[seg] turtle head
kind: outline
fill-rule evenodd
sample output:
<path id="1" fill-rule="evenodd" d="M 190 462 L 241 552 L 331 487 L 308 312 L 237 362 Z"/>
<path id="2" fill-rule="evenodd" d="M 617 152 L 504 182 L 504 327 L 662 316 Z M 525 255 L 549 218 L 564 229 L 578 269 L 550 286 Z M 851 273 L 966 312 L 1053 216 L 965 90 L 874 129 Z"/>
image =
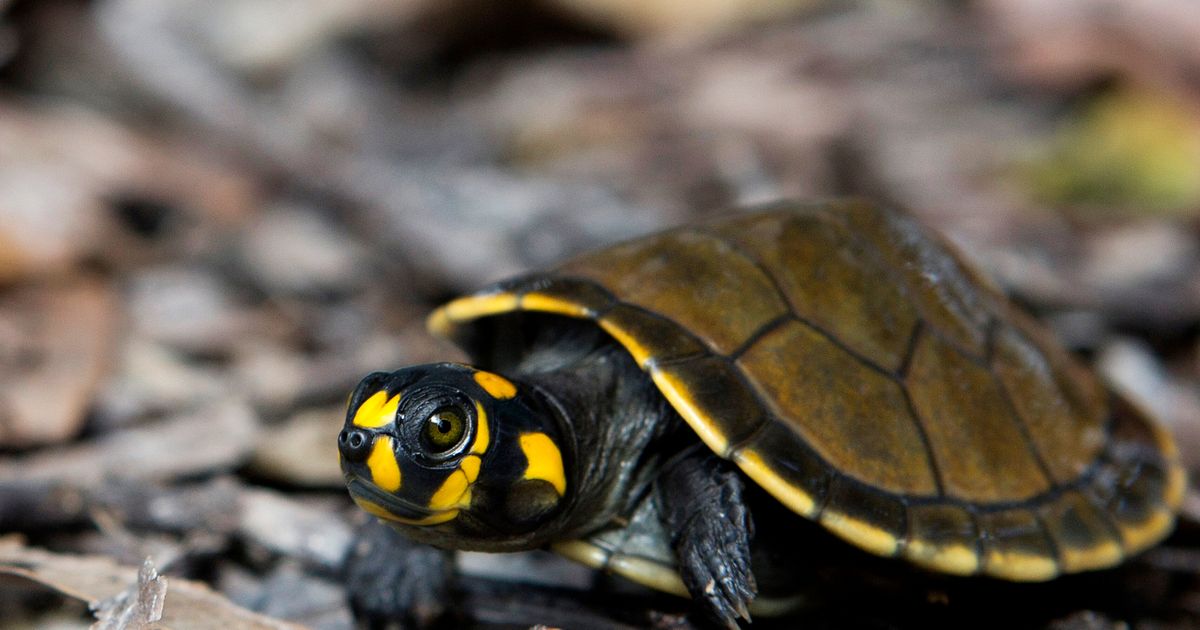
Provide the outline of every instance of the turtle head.
<path id="1" fill-rule="evenodd" d="M 567 492 L 568 483 L 558 423 L 536 396 L 500 375 L 459 364 L 439 363 L 369 374 L 351 395 L 345 424 L 337 439 L 341 466 L 351 496 L 360 507 L 422 542 L 449 548 L 484 550 L 509 550 L 541 544 L 536 530 L 556 513 Z"/>

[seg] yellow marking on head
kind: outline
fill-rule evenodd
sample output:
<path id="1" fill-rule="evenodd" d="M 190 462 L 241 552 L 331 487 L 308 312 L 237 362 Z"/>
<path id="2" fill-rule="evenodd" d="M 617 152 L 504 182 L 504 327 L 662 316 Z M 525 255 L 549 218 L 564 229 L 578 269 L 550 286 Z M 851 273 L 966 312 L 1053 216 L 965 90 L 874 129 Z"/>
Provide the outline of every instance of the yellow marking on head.
<path id="1" fill-rule="evenodd" d="M 477 420 L 474 437 L 470 452 L 473 454 L 482 454 L 486 452 L 490 444 L 490 432 L 488 416 L 484 407 L 480 402 L 475 401 L 475 406 L 477 413 Z"/>
<path id="2" fill-rule="evenodd" d="M 401 473 L 393 451 L 393 441 L 391 437 L 381 436 L 374 444 L 366 463 L 371 473 L 373 483 L 381 489 L 390 493 L 395 493 L 401 486 Z"/>
<path id="3" fill-rule="evenodd" d="M 386 390 L 381 390 L 370 397 L 361 404 L 355 413 L 353 424 L 363 428 L 378 428 L 386 425 L 394 420 L 400 399 L 400 393 L 388 399 Z"/>
<path id="4" fill-rule="evenodd" d="M 434 514 L 421 519 L 408 519 L 395 515 L 382 506 L 369 500 L 356 497 L 352 497 L 356 504 L 362 509 L 372 515 L 385 520 L 410 525 L 434 525 L 450 521 L 458 516 L 460 510 L 454 509 Z"/>
<path id="5" fill-rule="evenodd" d="M 417 525 L 434 525 L 444 523 L 455 519 L 459 514 L 459 509 L 452 509 L 447 511 L 434 514 L 422 519 L 410 521 L 405 521 L 410 524 Z"/>
<path id="6" fill-rule="evenodd" d="M 433 334 L 443 337 L 448 337 L 456 324 L 487 316 L 514 311 L 518 306 L 518 295 L 507 292 L 466 296 L 451 301 L 433 312 L 426 321 L 427 329 Z"/>
<path id="7" fill-rule="evenodd" d="M 660 370 L 652 370 L 651 375 L 652 379 L 677 412 L 682 416 L 701 439 L 712 451 L 718 454 L 725 454 L 729 445 L 725 436 L 721 435 L 707 416 L 695 407 L 686 393 L 687 387 L 670 374 Z"/>
<path id="8" fill-rule="evenodd" d="M 815 502 L 811 496 L 786 482 L 765 463 L 757 452 L 751 449 L 742 449 L 733 454 L 732 459 L 744 473 L 795 513 L 811 518 L 815 513 Z"/>
<path id="9" fill-rule="evenodd" d="M 459 467 L 464 473 L 469 483 L 474 483 L 477 478 L 481 464 L 481 458 L 476 455 L 469 455 L 462 460 Z"/>
<path id="10" fill-rule="evenodd" d="M 450 474 L 430 499 L 427 507 L 433 510 L 440 511 L 455 508 L 469 507 L 470 497 L 469 490 L 470 481 L 465 471 L 461 469 L 456 469 Z"/>
<path id="11" fill-rule="evenodd" d="M 403 520 L 393 514 L 382 506 L 369 500 L 357 497 L 352 495 L 352 498 L 359 507 L 370 514 L 379 518 L 396 522 L 403 522 Z"/>
<path id="12" fill-rule="evenodd" d="M 904 556 L 914 564 L 953 575 L 974 575 L 979 569 L 979 558 L 974 549 L 965 545 L 959 544 L 940 545 L 921 540 L 914 539 L 909 541 L 904 551 Z"/>
<path id="13" fill-rule="evenodd" d="M 353 424 L 357 426 L 364 427 L 371 426 L 367 423 L 376 419 L 379 411 L 385 403 L 387 399 L 387 394 L 385 390 L 380 390 L 372 395 L 362 402 L 356 411 L 353 420 Z"/>
<path id="14" fill-rule="evenodd" d="M 520 304 L 521 308 L 526 310 L 558 314 L 576 318 L 589 318 L 593 315 L 590 310 L 578 304 L 553 296 L 541 293 L 533 292 L 524 295 Z"/>
<path id="15" fill-rule="evenodd" d="M 1060 572 L 1056 563 L 1053 559 L 1043 556 L 1025 553 L 990 550 L 987 553 L 986 574 L 1012 581 L 1027 582 L 1036 582 L 1049 580 L 1057 576 Z"/>
<path id="16" fill-rule="evenodd" d="M 468 508 L 471 502 L 471 486 L 477 478 L 481 465 L 481 457 L 473 452 L 462 459 L 458 468 L 449 475 L 431 497 L 427 507 L 433 510 L 441 511 Z M 482 434 L 485 450 L 488 437 L 485 427 Z M 480 440 L 480 433 L 477 432 L 476 443 Z"/>
<path id="17" fill-rule="evenodd" d="M 512 382 L 497 374 L 481 370 L 475 372 L 474 379 L 488 394 L 497 399 L 504 400 L 513 398 L 517 392 L 517 388 Z"/>
<path id="18" fill-rule="evenodd" d="M 650 351 L 646 348 L 636 339 L 624 330 L 607 319 L 602 318 L 597 322 L 602 329 L 619 342 L 632 356 L 639 367 L 644 367 L 651 355 Z"/>
<path id="19" fill-rule="evenodd" d="M 893 556 L 898 550 L 898 540 L 894 535 L 874 525 L 830 509 L 825 509 L 818 520 L 828 529 L 846 540 L 850 541 L 868 551 L 881 556 Z"/>
<path id="20" fill-rule="evenodd" d="M 524 433 L 519 436 L 519 443 L 528 463 L 523 479 L 540 479 L 549 482 L 562 497 L 566 490 L 566 482 L 561 453 L 558 447 L 547 434 L 539 433 Z"/>

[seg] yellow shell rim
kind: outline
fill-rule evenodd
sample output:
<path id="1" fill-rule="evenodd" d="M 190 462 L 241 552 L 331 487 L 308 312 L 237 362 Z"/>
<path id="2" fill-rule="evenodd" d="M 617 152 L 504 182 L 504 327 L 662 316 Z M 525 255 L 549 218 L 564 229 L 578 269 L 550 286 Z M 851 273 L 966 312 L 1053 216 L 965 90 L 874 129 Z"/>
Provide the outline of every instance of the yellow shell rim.
<path id="1" fill-rule="evenodd" d="M 1119 525 L 1121 554 L 1115 554 L 1105 546 L 1073 550 L 1073 557 L 1066 567 L 1058 558 L 1029 554 L 1006 554 L 1001 562 L 995 557 L 981 558 L 978 550 L 955 545 L 941 550 L 923 539 L 912 545 L 876 525 L 828 508 L 818 510 L 816 499 L 777 474 L 765 459 L 751 447 L 730 452 L 728 439 L 687 394 L 686 387 L 677 386 L 653 366 L 653 356 L 640 341 L 636 333 L 601 317 L 589 307 L 555 295 L 532 291 L 520 293 L 502 289 L 454 298 L 431 313 L 426 322 L 430 334 L 452 341 L 457 327 L 484 317 L 519 311 L 532 311 L 594 321 L 627 350 L 652 379 L 682 417 L 712 451 L 735 462 L 743 472 L 775 498 L 796 513 L 819 522 L 837 536 L 872 553 L 886 557 L 899 556 L 925 568 L 952 575 L 984 574 L 1012 581 L 1031 582 L 1050 580 L 1063 573 L 1107 568 L 1154 545 L 1170 533 L 1186 492 L 1187 479 L 1173 438 L 1163 427 L 1150 423 L 1168 466 L 1162 505 L 1141 523 Z M 560 554 L 594 567 L 594 555 L 606 551 L 586 541 L 572 541 L 555 546 Z M 656 572 L 619 571 L 605 562 L 605 568 L 641 584 L 673 593 Z"/>

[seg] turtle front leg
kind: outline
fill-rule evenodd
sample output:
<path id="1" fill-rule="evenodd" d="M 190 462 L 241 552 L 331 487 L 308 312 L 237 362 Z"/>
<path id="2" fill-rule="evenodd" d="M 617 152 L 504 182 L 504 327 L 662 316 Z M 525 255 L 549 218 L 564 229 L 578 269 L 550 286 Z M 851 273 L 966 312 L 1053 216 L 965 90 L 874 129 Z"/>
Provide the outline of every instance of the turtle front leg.
<path id="1" fill-rule="evenodd" d="M 398 623 L 405 627 L 425 628 L 430 626 L 450 608 L 450 588 L 453 577 L 453 553 L 415 542 L 372 517 L 357 529 L 355 542 L 347 552 L 342 571 L 351 607 L 356 619 L 370 627 L 393 627 Z"/>
<path id="2" fill-rule="evenodd" d="M 699 603 L 708 615 L 730 628 L 738 628 L 738 617 L 750 621 L 748 605 L 755 597 L 757 589 L 751 566 L 750 542 L 753 536 L 753 521 L 743 498 L 743 480 L 734 467 L 703 448 L 696 448 L 667 463 L 657 483 L 657 495 L 664 524 L 672 536 L 672 544 L 678 560 L 680 575 L 694 601 Z"/>

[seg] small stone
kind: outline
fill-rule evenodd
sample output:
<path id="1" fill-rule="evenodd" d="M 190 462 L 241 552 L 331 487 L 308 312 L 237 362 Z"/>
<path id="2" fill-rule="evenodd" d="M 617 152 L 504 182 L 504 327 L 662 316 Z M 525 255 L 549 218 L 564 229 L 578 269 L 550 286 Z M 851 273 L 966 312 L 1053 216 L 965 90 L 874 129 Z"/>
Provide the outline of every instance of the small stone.
<path id="1" fill-rule="evenodd" d="M 298 499 L 276 492 L 264 490 L 249 490 L 241 495 L 239 533 L 248 541 L 285 556 L 298 559 L 327 570 L 335 571 L 339 569 L 346 550 L 353 540 L 352 532 L 346 520 L 331 502 Z"/>
<path id="2" fill-rule="evenodd" d="M 232 368 L 235 384 L 256 405 L 270 409 L 284 409 L 296 401 L 298 397 L 309 389 L 309 376 L 311 358 L 297 351 L 265 339 L 250 337 L 238 346 Z"/>
<path id="3" fill-rule="evenodd" d="M 252 470 L 257 474 L 271 480 L 297 486 L 341 488 L 344 482 L 338 461 L 336 439 L 346 412 L 344 406 L 301 411 L 264 434 L 256 447 L 251 463 Z"/>
<path id="4" fill-rule="evenodd" d="M 133 276 L 129 287 L 127 300 L 136 333 L 154 341 L 190 352 L 208 355 L 225 354 L 247 327 L 246 315 L 231 301 L 226 286 L 213 274 L 198 268 L 180 265 L 147 269 Z"/>
<path id="5" fill-rule="evenodd" d="M 302 293 L 343 293 L 358 287 L 365 278 L 361 272 L 365 263 L 362 259 L 361 249 L 353 238 L 310 209 L 283 205 L 265 213 L 249 227 L 239 249 L 246 270 L 267 292 Z"/>
<path id="6" fill-rule="evenodd" d="M 420 12 L 437 5 L 429 0 L 288 0 L 256 0 L 190 1 L 185 0 L 168 3 L 168 9 L 162 10 L 167 18 L 187 25 L 187 32 L 204 44 L 208 53 L 239 70 L 261 72 L 293 65 L 303 60 L 306 54 L 350 32 L 366 30 L 392 30 Z"/>
<path id="7" fill-rule="evenodd" d="M 564 256 L 605 243 L 646 233 L 659 225 L 652 213 L 622 201 L 602 187 L 531 177 L 522 177 L 494 168 L 436 169 L 386 173 L 368 169 L 352 174 L 377 197 L 389 200 L 386 208 L 366 208 L 363 220 L 376 227 L 378 242 L 385 250 L 402 246 L 407 255 L 399 262 L 410 263 L 421 273 L 435 274 L 457 290 L 466 290 L 522 271 L 559 262 Z M 541 237 L 551 233 L 553 240 Z"/>
<path id="8" fill-rule="evenodd" d="M 152 561 L 147 557 L 139 570 L 136 583 L 116 597 L 102 601 L 93 608 L 98 621 L 93 627 L 97 630 L 120 630 L 128 628 L 149 628 L 161 621 L 168 585 L 167 579 L 159 575 Z"/>
<path id="9" fill-rule="evenodd" d="M 1118 338 L 1105 345 L 1101 350 L 1096 361 L 1097 370 L 1110 382 L 1160 418 L 1168 418 L 1171 411 L 1169 398 L 1165 395 L 1168 387 L 1168 378 L 1165 370 L 1155 357 L 1148 345 L 1141 341 L 1130 338 Z"/>
<path id="10" fill-rule="evenodd" d="M 227 377 L 219 370 L 187 360 L 178 352 L 160 343 L 153 342 L 143 337 L 136 336 L 127 340 L 121 350 L 115 374 L 106 381 L 96 400 L 97 424 L 110 428 L 128 424 L 150 415 L 167 414 L 213 402 L 228 396 L 231 388 Z"/>
<path id="11" fill-rule="evenodd" d="M 123 523 L 132 529 L 186 534 L 194 532 L 213 536 L 224 537 L 236 530 L 237 518 L 236 511 L 240 495 L 245 489 L 233 476 L 220 476 L 198 483 L 174 485 L 168 488 L 147 485 L 137 481 L 108 484 L 91 494 L 92 509 L 99 508 L 120 514 Z"/>
<path id="12" fill-rule="evenodd" d="M 294 562 L 284 562 L 267 576 L 255 598 L 254 607 L 256 611 L 276 618 L 301 622 L 315 630 L 348 630 L 354 627 L 354 620 L 344 593 L 344 585 L 307 574 Z"/>
<path id="13" fill-rule="evenodd" d="M 0 460 L 0 479 L 13 482 L 54 482 L 61 488 L 94 488 L 107 480 L 127 480 L 137 482 L 162 481 L 231 470 L 243 464 L 251 452 L 258 430 L 258 418 L 248 406 L 238 401 L 227 401 L 198 408 L 157 423 L 125 429 L 76 446 L 45 449 L 29 455 Z"/>
<path id="14" fill-rule="evenodd" d="M 1088 240 L 1088 250 L 1084 265 L 1084 280 L 1092 285 L 1113 290 L 1128 286 L 1134 286 L 1172 277 L 1200 267 L 1200 243 L 1192 236 L 1173 223 L 1143 221 L 1095 235 Z"/>

